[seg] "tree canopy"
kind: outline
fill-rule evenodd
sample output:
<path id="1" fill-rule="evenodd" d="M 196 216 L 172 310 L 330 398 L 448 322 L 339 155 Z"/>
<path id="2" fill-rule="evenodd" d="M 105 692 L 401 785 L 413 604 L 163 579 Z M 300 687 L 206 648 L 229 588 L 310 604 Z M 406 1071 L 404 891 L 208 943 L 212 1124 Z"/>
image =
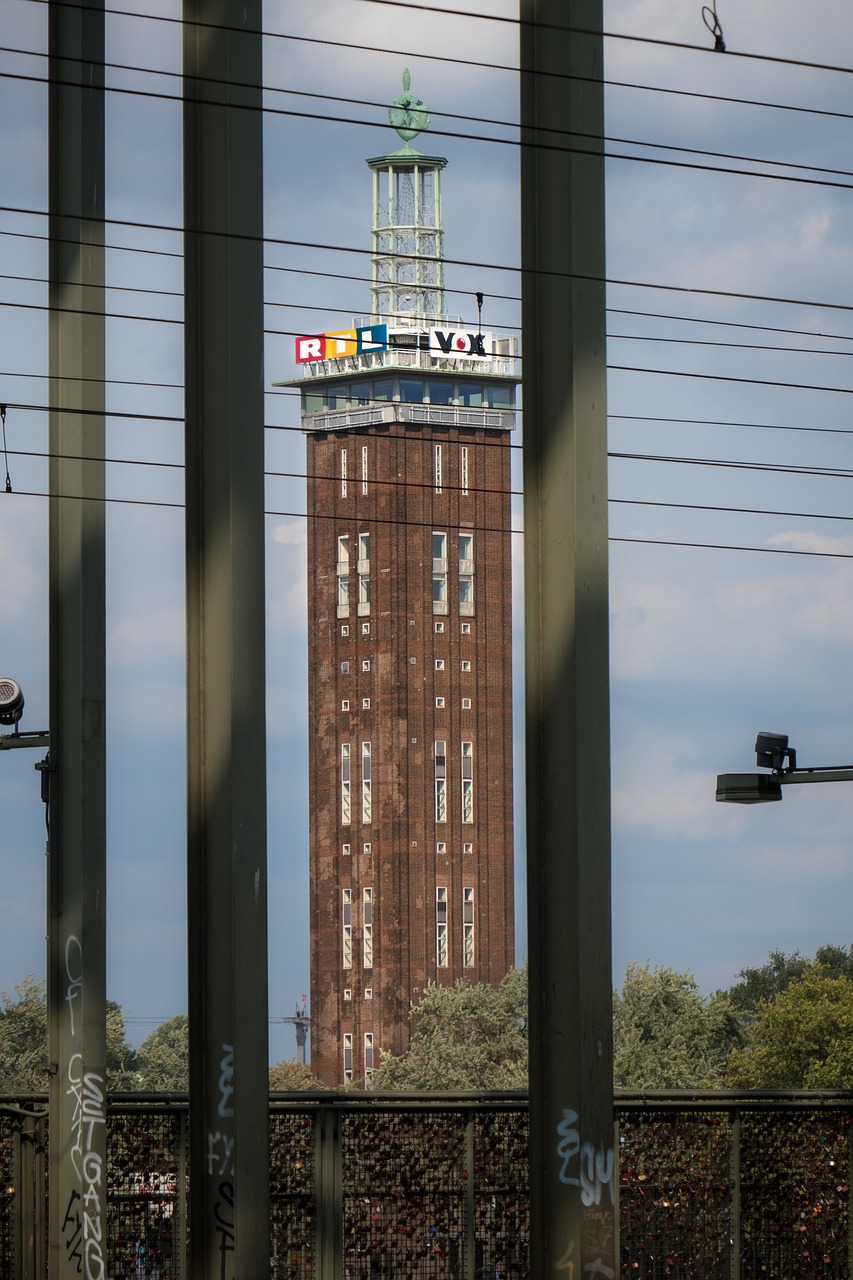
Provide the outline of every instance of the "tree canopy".
<path id="1" fill-rule="evenodd" d="M 829 944 L 818 948 L 813 962 L 796 950 L 789 954 L 777 950 L 770 952 L 767 963 L 758 967 L 745 967 L 738 972 L 739 981 L 729 989 L 728 994 L 735 1008 L 748 1016 L 754 1012 L 761 1000 L 771 1000 L 787 989 L 790 982 L 803 976 L 804 972 L 814 964 L 821 966 L 828 977 L 843 977 L 853 982 L 853 948 Z"/>
<path id="2" fill-rule="evenodd" d="M 807 962 L 799 976 L 793 977 L 773 998 L 759 1000 L 747 1029 L 747 1043 L 731 1055 L 728 1073 L 730 1082 L 734 1087 L 776 1089 L 853 1088 L 853 983 L 848 976 L 835 975 L 821 964 Z"/>
<path id="3" fill-rule="evenodd" d="M 290 1060 L 283 1060 L 269 1067 L 269 1083 L 271 1091 L 324 1090 L 328 1088 L 312 1072 L 309 1066 Z"/>
<path id="4" fill-rule="evenodd" d="M 160 1024 L 143 1042 L 136 1054 L 137 1088 L 146 1092 L 186 1092 L 188 1088 L 189 1058 L 188 1037 L 188 1017 L 184 1013 L 173 1017 Z"/>
<path id="5" fill-rule="evenodd" d="M 46 997 L 45 982 L 27 974 L 22 981 L 14 985 L 13 993 L 3 990 L 0 994 L 0 1092 L 46 1092 L 48 1083 L 46 1069 L 48 1062 Z M 106 1020 L 106 1088 L 112 1091 L 136 1088 L 133 1070 L 133 1051 L 126 1038 L 123 1011 L 116 1002 L 108 1001 Z"/>
<path id="6" fill-rule="evenodd" d="M 498 988 L 460 981 L 448 988 L 429 983 L 420 1002 L 411 1010 L 412 1034 L 409 1050 L 399 1057 L 383 1052 L 374 1079 L 374 1087 L 381 1090 L 421 1090 L 524 1089 L 527 1083 L 527 992 L 526 971 L 511 970 Z"/>
<path id="7" fill-rule="evenodd" d="M 741 1039 L 740 1023 L 727 996 L 720 993 L 708 999 L 701 997 L 692 974 L 661 966 L 652 969 L 647 965 L 628 964 L 621 993 L 614 990 L 613 1009 L 614 1052 L 614 1082 L 617 1087 L 640 1090 L 712 1087 L 721 1080 L 730 1051 Z"/>

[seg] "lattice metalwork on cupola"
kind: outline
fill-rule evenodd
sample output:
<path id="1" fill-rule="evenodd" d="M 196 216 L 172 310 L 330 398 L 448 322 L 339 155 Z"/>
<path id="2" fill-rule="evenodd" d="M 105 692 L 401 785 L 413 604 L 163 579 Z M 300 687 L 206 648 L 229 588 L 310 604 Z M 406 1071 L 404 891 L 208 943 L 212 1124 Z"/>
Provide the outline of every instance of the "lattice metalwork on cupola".
<path id="1" fill-rule="evenodd" d="M 399 151 L 366 161 L 373 172 L 373 223 L 372 296 L 373 315 L 397 326 L 424 326 L 440 322 L 444 316 L 443 283 L 443 257 L 440 173 L 447 163 L 445 158 L 423 155 L 409 145 L 410 140 L 428 127 L 430 118 L 422 102 L 411 94 L 409 70 L 403 75 L 403 92 L 389 108 L 389 120 L 405 144 Z"/>

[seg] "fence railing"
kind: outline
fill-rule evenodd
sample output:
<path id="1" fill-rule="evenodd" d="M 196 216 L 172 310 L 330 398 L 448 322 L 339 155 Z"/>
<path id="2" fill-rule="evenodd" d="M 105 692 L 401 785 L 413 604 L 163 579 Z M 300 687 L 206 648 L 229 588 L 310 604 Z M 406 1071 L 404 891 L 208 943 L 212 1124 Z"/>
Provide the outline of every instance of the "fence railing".
<path id="1" fill-rule="evenodd" d="M 426 1280 L 528 1280 L 527 1109 L 525 1096 L 275 1094 L 270 1105 L 272 1273 L 276 1280 L 369 1280 L 377 1276 Z M 853 1159 L 853 1096 L 841 1094 L 712 1095 L 623 1095 L 616 1098 L 616 1144 L 619 1172 L 621 1280 L 849 1280 L 853 1275 L 853 1246 L 848 1211 Z M 188 1121 L 186 1101 L 114 1095 L 108 1110 L 108 1275 L 127 1280 L 185 1280 L 187 1275 Z M 45 1225 L 47 1124 L 36 1097 L 0 1100 L 0 1277 L 42 1280 L 46 1273 Z M 80 1256 L 82 1226 L 70 1205 L 63 1228 L 63 1246 L 72 1261 Z"/>

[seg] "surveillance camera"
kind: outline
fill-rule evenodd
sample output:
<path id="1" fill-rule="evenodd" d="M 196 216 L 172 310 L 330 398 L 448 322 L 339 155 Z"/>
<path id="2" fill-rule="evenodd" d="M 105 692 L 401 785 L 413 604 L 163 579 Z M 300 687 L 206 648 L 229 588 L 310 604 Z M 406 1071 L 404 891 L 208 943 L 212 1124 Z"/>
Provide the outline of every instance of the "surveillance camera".
<path id="1" fill-rule="evenodd" d="M 24 707 L 24 697 L 20 685 L 13 679 L 6 677 L 0 677 L 0 724 L 7 725 L 15 725 L 20 721 Z"/>

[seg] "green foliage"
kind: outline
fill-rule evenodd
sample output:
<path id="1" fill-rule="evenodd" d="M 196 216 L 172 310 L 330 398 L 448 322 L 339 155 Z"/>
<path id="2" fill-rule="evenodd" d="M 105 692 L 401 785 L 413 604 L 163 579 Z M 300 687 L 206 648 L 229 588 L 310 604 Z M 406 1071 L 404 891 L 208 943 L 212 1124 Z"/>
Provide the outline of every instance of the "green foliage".
<path id="1" fill-rule="evenodd" d="M 373 1083 L 378 1090 L 459 1090 L 524 1089 L 527 1084 L 527 982 L 524 970 L 511 970 L 498 988 L 459 981 L 452 987 L 429 984 L 419 1004 L 411 1009 L 412 1035 L 409 1051 L 399 1057 L 383 1052 Z"/>
<path id="2" fill-rule="evenodd" d="M 755 1011 L 760 1001 L 771 1000 L 786 989 L 791 981 L 802 977 L 807 968 L 814 963 L 821 966 L 828 977 L 843 977 L 853 981 L 853 949 L 830 944 L 817 949 L 814 962 L 795 951 L 787 955 L 781 951 L 772 951 L 766 964 L 759 967 L 747 967 L 739 971 L 738 976 L 741 980 L 727 992 L 735 1008 L 748 1016 Z"/>
<path id="3" fill-rule="evenodd" d="M 0 994 L 0 1092 L 46 1092 L 48 1085 L 48 1078 L 45 1069 L 48 1064 L 45 984 L 30 974 L 14 986 L 14 995 L 4 989 Z"/>
<path id="4" fill-rule="evenodd" d="M 802 971 L 771 999 L 759 1000 L 747 1032 L 747 1042 L 744 1048 L 732 1054 L 729 1065 L 729 1081 L 734 1087 L 776 1089 L 853 1088 L 853 984 L 849 977 L 832 973 L 820 964 L 806 962 Z"/>
<path id="5" fill-rule="evenodd" d="M 4 990 L 0 994 L 0 1092 L 45 1092 L 49 1083 L 45 1069 L 48 1059 L 46 998 L 45 983 L 28 974 L 22 981 L 14 985 L 14 996 Z M 123 1011 L 116 1002 L 108 1001 L 106 1015 L 106 1086 L 109 1091 L 127 1090 L 135 1088 L 134 1053 L 126 1038 Z"/>
<path id="6" fill-rule="evenodd" d="M 311 1071 L 307 1065 L 285 1060 L 277 1063 L 269 1068 L 269 1086 L 271 1091 L 318 1090 L 328 1088 Z"/>
<path id="7" fill-rule="evenodd" d="M 137 1088 L 145 1092 L 186 1092 L 188 1088 L 189 1053 L 188 1044 L 188 1015 L 181 1014 L 175 1016 L 159 1025 L 145 1040 L 139 1048 L 136 1059 L 138 1078 Z"/>
<path id="8" fill-rule="evenodd" d="M 719 993 L 707 1001 L 700 994 L 690 972 L 679 973 L 667 967 L 631 964 L 627 968 L 622 993 L 614 992 L 613 1007 L 614 1046 L 614 1080 L 616 1087 L 638 1090 L 712 1087 L 720 1081 L 730 1049 L 741 1041 L 740 1024 L 727 997 Z"/>

